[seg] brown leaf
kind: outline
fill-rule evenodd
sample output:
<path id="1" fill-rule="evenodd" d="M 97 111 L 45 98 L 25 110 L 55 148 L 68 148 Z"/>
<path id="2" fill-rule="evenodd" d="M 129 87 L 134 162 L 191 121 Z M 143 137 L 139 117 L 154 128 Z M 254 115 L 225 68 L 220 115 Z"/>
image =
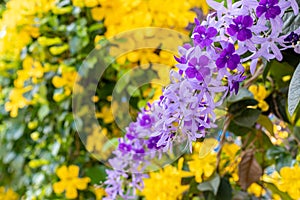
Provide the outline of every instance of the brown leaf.
<path id="1" fill-rule="evenodd" d="M 239 182 L 243 190 L 245 190 L 253 183 L 259 180 L 261 175 L 262 175 L 262 169 L 260 165 L 258 163 L 254 156 L 254 150 L 246 150 L 246 151 L 242 157 L 241 161 L 239 164 L 239 173 L 238 171 L 239 178 Z"/>

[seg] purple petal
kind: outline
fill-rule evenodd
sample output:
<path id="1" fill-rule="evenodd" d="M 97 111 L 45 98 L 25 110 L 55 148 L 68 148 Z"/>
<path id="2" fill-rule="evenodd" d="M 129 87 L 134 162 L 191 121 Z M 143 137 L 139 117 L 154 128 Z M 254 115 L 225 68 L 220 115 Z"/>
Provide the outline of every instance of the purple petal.
<path id="1" fill-rule="evenodd" d="M 217 30 L 215 28 L 211 27 L 209 27 L 206 32 L 206 36 L 212 38 L 210 37 L 215 37 L 213 36 L 217 35 Z"/>
<path id="2" fill-rule="evenodd" d="M 201 43 L 201 47 L 204 48 L 202 47 L 207 47 L 211 45 L 213 41 L 214 40 L 212 40 L 208 38 L 204 39 Z"/>
<path id="3" fill-rule="evenodd" d="M 252 36 L 252 32 L 248 29 L 243 29 L 240 31 L 239 32 L 237 36 L 237 39 L 241 41 L 245 41 L 246 39 L 250 39 Z"/>
<path id="4" fill-rule="evenodd" d="M 235 52 L 235 49 L 233 44 L 232 43 L 228 43 L 228 45 L 226 49 L 227 53 L 233 54 L 231 53 Z"/>
<path id="5" fill-rule="evenodd" d="M 219 69 L 224 68 L 227 60 L 224 58 L 220 57 L 216 60 L 216 64 Z"/>
<path id="6" fill-rule="evenodd" d="M 266 7 L 262 6 L 258 6 L 256 9 L 256 13 L 257 17 L 261 17 L 267 10 L 266 11 Z"/>
<path id="7" fill-rule="evenodd" d="M 230 59 L 231 60 L 235 63 L 238 64 L 240 61 L 240 56 L 236 54 L 233 54 Z"/>
<path id="8" fill-rule="evenodd" d="M 259 5 L 266 5 L 268 2 L 268 0 L 261 0 L 259 3 Z"/>
<path id="9" fill-rule="evenodd" d="M 229 35 L 234 36 L 237 32 L 238 31 L 238 27 L 232 24 L 231 25 L 230 23 L 229 28 L 227 28 L 227 33 L 228 31 Z"/>
<path id="10" fill-rule="evenodd" d="M 281 13 L 281 10 L 279 6 L 273 6 L 275 7 L 270 7 L 266 12 L 266 16 L 265 14 L 266 19 L 270 19 L 270 18 L 274 19 L 275 17 Z"/>
<path id="11" fill-rule="evenodd" d="M 185 74 L 186 74 L 188 78 L 194 78 L 198 72 L 197 71 L 194 67 L 189 67 L 185 70 Z"/>
<path id="12" fill-rule="evenodd" d="M 201 57 L 200 55 L 199 61 L 201 65 L 201 66 L 205 66 L 208 65 L 210 59 L 206 56 L 202 55 Z"/>
<path id="13" fill-rule="evenodd" d="M 196 66 L 197 64 L 197 58 L 194 58 L 190 59 L 190 61 L 188 63 L 189 66 Z"/>
<path id="14" fill-rule="evenodd" d="M 253 24 L 253 20 L 251 16 L 247 15 L 248 16 L 244 16 L 242 24 L 243 24 L 243 27 L 251 27 Z"/>
<path id="15" fill-rule="evenodd" d="M 236 17 L 238 18 L 233 19 L 233 22 L 236 24 L 241 24 L 243 19 L 243 16 L 239 15 L 241 16 Z"/>

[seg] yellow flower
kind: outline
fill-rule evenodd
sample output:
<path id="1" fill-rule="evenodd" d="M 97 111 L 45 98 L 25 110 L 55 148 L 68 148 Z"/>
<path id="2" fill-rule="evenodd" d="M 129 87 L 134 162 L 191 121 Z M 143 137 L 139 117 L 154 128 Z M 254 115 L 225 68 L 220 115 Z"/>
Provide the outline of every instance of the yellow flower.
<path id="1" fill-rule="evenodd" d="M 16 117 L 18 114 L 18 109 L 24 108 L 26 106 L 30 104 L 30 101 L 23 96 L 23 94 L 31 90 L 33 88 L 30 86 L 28 86 L 24 88 L 13 88 L 9 96 L 9 101 L 5 103 L 5 110 L 8 112 L 10 112 L 10 116 L 12 117 Z"/>
<path id="2" fill-rule="evenodd" d="M 238 155 L 238 153 L 240 150 L 240 146 L 234 143 L 225 143 L 222 148 L 222 151 L 221 158 L 219 166 L 221 174 L 221 175 L 225 175 L 227 173 L 231 174 L 232 177 L 230 181 L 237 182 L 239 178 L 238 175 L 238 165 L 241 159 Z"/>
<path id="3" fill-rule="evenodd" d="M 200 183 L 204 180 L 208 179 L 214 172 L 216 168 L 216 163 L 217 159 L 216 154 L 213 150 L 214 146 L 218 143 L 215 139 L 206 139 L 209 141 L 205 142 L 199 142 L 194 144 L 194 150 L 192 156 L 192 160 L 187 162 L 190 170 L 191 172 L 195 177 L 196 182 Z"/>
<path id="4" fill-rule="evenodd" d="M 281 178 L 279 182 L 278 183 L 278 187 L 281 191 L 286 192 L 294 199 L 299 199 L 300 197 L 300 169 L 299 165 L 296 165 L 292 167 L 285 167 L 281 168 L 280 173 Z"/>
<path id="5" fill-rule="evenodd" d="M 53 189 L 56 194 L 60 194 L 65 191 L 66 191 L 66 195 L 65 193 L 67 199 L 72 199 L 77 198 L 78 194 L 77 190 L 84 190 L 86 189 L 89 182 L 91 181 L 89 177 L 79 178 L 78 179 L 79 171 L 79 167 L 75 165 L 70 165 L 69 167 L 65 166 L 58 168 L 56 172 L 57 176 L 61 179 L 60 181 L 53 184 Z"/>
<path id="6" fill-rule="evenodd" d="M 94 189 L 94 193 L 96 196 L 96 200 L 102 200 L 103 196 L 107 195 L 106 194 L 104 188 L 99 187 L 95 186 Z"/>
<path id="7" fill-rule="evenodd" d="M 78 74 L 75 70 L 75 68 L 65 66 L 61 66 L 60 68 L 62 72 L 60 73 L 63 75 L 59 76 L 54 76 L 52 80 L 52 84 L 57 88 L 64 88 L 64 94 L 62 94 L 58 93 L 54 94 L 54 100 L 58 102 L 65 98 L 63 97 L 69 96 L 71 95 L 73 88 L 73 86 L 77 86 L 76 83 L 76 81 L 80 79 L 79 75 Z"/>
<path id="8" fill-rule="evenodd" d="M 178 162 L 178 168 L 169 165 L 162 169 L 158 172 L 150 172 L 149 177 L 150 178 L 145 178 L 144 181 L 145 186 L 142 192 L 141 193 L 145 196 L 146 200 L 172 200 L 181 199 L 181 194 L 189 188 L 189 185 L 181 185 L 181 179 L 184 177 L 192 176 L 192 174 L 188 172 L 182 170 L 183 163 L 184 159 L 180 158 Z"/>
<path id="9" fill-rule="evenodd" d="M 262 109 L 262 111 L 267 111 L 269 109 L 269 105 L 264 100 L 267 96 L 267 92 L 264 86 L 260 85 L 252 85 L 248 88 L 251 93 L 253 93 L 254 97 L 258 102 L 258 107 Z"/>
<path id="10" fill-rule="evenodd" d="M 5 189 L 4 187 L 0 187 L 0 200 L 15 200 L 19 199 L 19 197 L 17 193 L 16 193 L 11 189 Z"/>
<path id="11" fill-rule="evenodd" d="M 118 107 L 117 103 L 115 102 L 114 101 L 111 105 L 111 107 L 107 106 L 106 105 L 101 108 L 101 112 L 96 112 L 96 117 L 99 118 L 103 119 L 103 122 L 107 124 L 110 123 L 112 123 L 114 120 L 113 112 L 115 112 Z"/>
<path id="12" fill-rule="evenodd" d="M 257 197 L 260 197 L 266 193 L 266 192 L 261 186 L 256 183 L 252 183 L 248 189 L 247 188 L 247 192 L 253 194 Z"/>

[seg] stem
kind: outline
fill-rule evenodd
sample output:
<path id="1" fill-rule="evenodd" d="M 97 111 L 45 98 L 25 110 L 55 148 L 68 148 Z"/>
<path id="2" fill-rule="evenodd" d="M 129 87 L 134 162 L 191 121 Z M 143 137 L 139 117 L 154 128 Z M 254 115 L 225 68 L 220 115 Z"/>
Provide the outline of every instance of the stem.
<path id="1" fill-rule="evenodd" d="M 216 167 L 218 173 L 219 170 L 219 164 L 221 159 L 220 158 L 222 150 L 222 148 L 225 142 L 226 138 L 226 133 L 232 118 L 232 115 L 228 114 L 227 115 L 225 119 L 224 125 L 221 136 L 220 141 L 220 148 L 217 154 L 217 158 Z"/>
<path id="2" fill-rule="evenodd" d="M 257 69 L 254 74 L 249 80 L 245 82 L 244 87 L 247 88 L 254 82 L 255 82 L 258 77 L 262 74 L 263 74 L 264 68 L 263 64 L 261 64 L 259 68 L 258 67 L 258 71 Z"/>

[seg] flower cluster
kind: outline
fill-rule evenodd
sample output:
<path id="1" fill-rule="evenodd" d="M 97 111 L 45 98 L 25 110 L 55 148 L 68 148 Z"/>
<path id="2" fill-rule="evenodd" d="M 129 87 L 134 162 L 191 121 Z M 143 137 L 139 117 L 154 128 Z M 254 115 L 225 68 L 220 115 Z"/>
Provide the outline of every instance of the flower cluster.
<path id="1" fill-rule="evenodd" d="M 185 144 L 192 152 L 192 142 L 205 137 L 207 129 L 215 127 L 216 114 L 214 110 L 223 103 L 224 97 L 238 92 L 240 83 L 245 79 L 243 63 L 251 60 L 250 71 L 254 73 L 259 58 L 282 60 L 281 50 L 292 47 L 290 39 L 291 35 L 281 35 L 283 25 L 282 16 L 290 6 L 298 15 L 298 4 L 294 1 L 261 0 L 259 3 L 255 0 L 245 0 L 234 3 L 228 0 L 226 5 L 209 0 L 208 4 L 217 11 L 208 15 L 206 20 L 201 23 L 196 18 L 195 22 L 196 26 L 192 34 L 193 45 L 186 44 L 179 48 L 180 57 L 176 58 L 178 71 L 170 71 L 170 77 L 171 83 L 164 90 L 160 99 L 148 105 L 148 109 L 143 110 L 139 115 L 136 122 L 131 123 L 127 129 L 125 137 L 120 139 L 118 148 L 114 151 L 115 157 L 109 161 L 114 170 L 107 170 L 109 175 L 106 184 L 107 199 L 113 199 L 118 195 L 125 199 L 131 199 L 135 194 L 135 190 L 143 188 L 142 173 L 153 156 L 158 156 L 162 153 L 174 150 L 176 143 Z"/>

